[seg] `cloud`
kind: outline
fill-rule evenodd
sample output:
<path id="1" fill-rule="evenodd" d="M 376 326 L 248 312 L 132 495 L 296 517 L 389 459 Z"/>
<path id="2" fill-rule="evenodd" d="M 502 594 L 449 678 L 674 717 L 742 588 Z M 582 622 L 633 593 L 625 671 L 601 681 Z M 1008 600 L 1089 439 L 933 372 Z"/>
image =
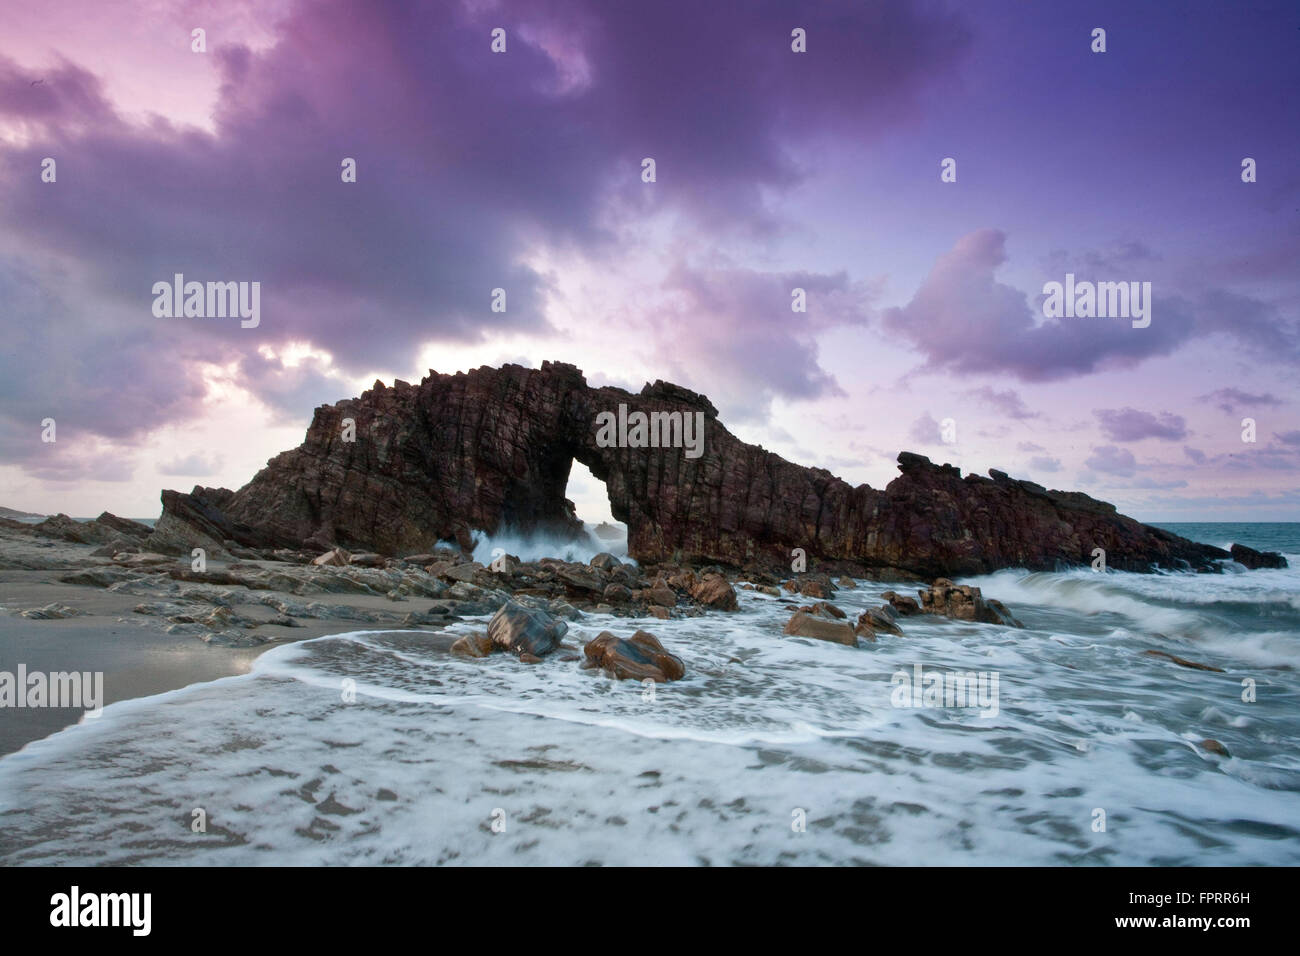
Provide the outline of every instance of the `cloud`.
<path id="1" fill-rule="evenodd" d="M 1222 388 L 1205 395 L 1198 396 L 1197 401 L 1212 402 L 1223 411 L 1229 414 L 1235 414 L 1239 408 L 1275 407 L 1283 404 L 1282 400 L 1268 393 L 1253 394 L 1234 388 Z"/>
<path id="2" fill-rule="evenodd" d="M 1092 450 L 1093 454 L 1085 462 L 1085 466 L 1095 472 L 1123 477 L 1133 476 L 1136 472 L 1136 460 L 1131 452 L 1111 445 L 1095 447 Z"/>
<path id="3" fill-rule="evenodd" d="M 280 422 L 295 422 L 309 416 L 312 410 L 322 404 L 331 404 L 351 395 L 352 389 L 349 383 L 334 370 L 312 357 L 305 358 L 294 365 L 287 364 L 282 358 L 269 353 L 254 353 L 240 358 L 234 370 L 234 382 L 259 397 L 277 412 L 276 420 Z"/>
<path id="4" fill-rule="evenodd" d="M 829 329 L 867 325 L 873 292 L 866 284 L 851 282 L 846 274 L 771 273 L 735 268 L 697 268 L 678 262 L 662 284 L 672 303 L 651 313 L 647 331 L 656 345 L 657 361 L 681 383 L 705 391 L 729 420 L 741 422 L 762 418 L 774 397 L 798 400 L 845 394 L 836 381 L 819 366 L 816 335 Z M 805 289 L 808 312 L 793 314 L 791 289 Z"/>
<path id="5" fill-rule="evenodd" d="M 537 249 L 564 248 L 595 264 L 645 255 L 641 237 L 621 227 L 656 216 L 689 223 L 699 238 L 769 234 L 782 225 L 770 202 L 807 176 L 796 156 L 820 137 L 869 142 L 912 115 L 920 92 L 950 71 L 971 43 L 965 19 L 914 2 L 874 5 L 832 0 L 798 11 L 798 23 L 820 40 L 816 54 L 797 58 L 788 51 L 792 9 L 778 2 L 732 7 L 671 0 L 648 5 L 583 1 L 417 4 L 320 0 L 277 10 L 274 40 L 253 49 L 210 32 L 208 62 L 221 76 L 211 131 L 177 126 L 156 115 L 138 123 L 109 100 L 99 77 L 67 61 L 33 88 L 27 71 L 0 57 L 0 123 L 17 135 L 0 141 L 0 238 L 23 250 L 34 299 L 67 287 L 62 263 L 75 262 L 78 295 L 65 297 L 63 323 L 25 332 L 26 357 L 3 368 L 4 415 L 27 416 L 59 399 L 90 432 L 121 437 L 187 418 L 204 399 L 202 365 L 238 365 L 243 384 L 277 409 L 338 395 L 323 371 L 289 376 L 257 359 L 258 348 L 302 342 L 332 356 L 340 377 L 404 369 L 421 344 L 470 344 L 512 334 L 552 335 L 546 309 L 552 280 L 532 265 Z M 768 327 L 713 354 L 727 388 L 758 387 L 772 375 L 764 396 L 811 397 L 835 392 L 834 382 L 819 366 L 809 333 Z M 256 331 L 218 320 L 154 319 L 149 289 L 177 272 L 191 279 L 262 282 L 262 322 Z M 508 27 L 508 54 L 492 55 L 484 37 L 501 23 Z M 30 174 L 46 155 L 61 160 L 57 185 Z M 889 36 L 874 56 L 861 56 L 861 36 Z M 342 157 L 357 159 L 358 181 L 340 182 Z M 658 183 L 639 179 L 645 155 L 658 161 Z M 488 309 L 495 287 L 508 293 L 505 313 Z"/>
<path id="6" fill-rule="evenodd" d="M 0 293 L 5 325 L 5 348 L 0 351 L 0 460 L 13 464 L 49 462 L 48 451 L 39 440 L 39 422 L 48 417 L 55 419 L 59 445 L 89 447 L 92 438 L 110 439 L 120 450 L 137 443 L 143 435 L 162 424 L 187 420 L 202 412 L 206 387 L 191 344 L 168 327 L 140 324 L 135 317 L 107 304 L 79 309 L 73 301 L 84 292 L 81 275 L 65 271 L 60 289 L 50 291 L 32 277 L 26 260 L 0 256 Z M 121 451 L 107 457 L 120 458 Z"/>
<path id="7" fill-rule="evenodd" d="M 1205 463 L 1207 459 L 1206 454 L 1201 450 L 1194 448 L 1185 446 L 1183 450 L 1186 457 L 1195 464 L 1200 465 Z"/>
<path id="8" fill-rule="evenodd" d="M 1189 482 L 1181 479 L 1165 480 L 1165 481 L 1143 477 L 1136 479 L 1125 487 L 1141 489 L 1166 490 L 1187 487 Z"/>
<path id="9" fill-rule="evenodd" d="M 1158 417 L 1151 413 L 1127 407 L 1118 410 L 1094 409 L 1094 415 L 1099 419 L 1103 433 L 1110 440 L 1120 442 L 1130 442 L 1153 438 L 1173 441 L 1185 439 L 1188 434 L 1185 419 L 1167 412 L 1162 412 Z"/>
<path id="10" fill-rule="evenodd" d="M 1293 430 L 1282 433 L 1274 433 L 1274 438 L 1283 444 L 1290 446 L 1300 447 L 1300 430 Z"/>
<path id="11" fill-rule="evenodd" d="M 1131 273 L 1134 266 L 1143 266 L 1163 259 L 1141 240 L 1128 240 L 1114 243 L 1104 249 L 1088 249 L 1077 252 L 1055 250 L 1044 259 L 1044 269 L 1051 274 L 1071 272 L 1097 275 Z"/>
<path id="12" fill-rule="evenodd" d="M 928 411 L 913 422 L 909 430 L 909 437 L 917 443 L 930 445 L 942 443 L 938 422 L 931 415 Z"/>
<path id="13" fill-rule="evenodd" d="M 907 305 L 883 312 L 884 329 L 910 342 L 925 357 L 927 368 L 965 374 L 1006 374 L 1026 382 L 1056 381 L 1104 370 L 1129 368 L 1153 357 L 1169 355 L 1196 337 L 1223 333 L 1263 359 L 1284 362 L 1300 358 L 1300 333 L 1269 304 L 1222 290 L 1208 290 L 1192 299 L 1154 289 L 1150 326 L 1134 329 L 1128 319 L 1043 318 L 1038 294 L 1031 300 L 1018 289 L 995 280 L 995 271 L 1007 261 L 1004 232 L 986 228 L 964 235 L 939 259 Z"/>
<path id="14" fill-rule="evenodd" d="M 1010 418 L 1021 420 L 1039 417 L 1040 413 L 1031 411 L 1026 407 L 1018 394 L 1012 388 L 999 393 L 990 387 L 987 386 L 969 391 L 967 395 L 981 401 Z"/>
<path id="15" fill-rule="evenodd" d="M 1033 442 L 1021 442 L 1017 444 L 1017 449 L 1022 452 L 1042 452 L 1047 450 L 1044 447 Z"/>
<path id="16" fill-rule="evenodd" d="M 1057 458 L 1043 456 L 1039 456 L 1030 459 L 1029 464 L 1031 469 L 1035 471 L 1053 473 L 1061 471 L 1061 461 Z"/>
<path id="17" fill-rule="evenodd" d="M 222 456 L 216 454 L 206 455 L 200 452 L 196 452 L 183 457 L 177 457 L 168 462 L 159 464 L 158 469 L 161 474 L 171 476 L 204 477 L 213 475 L 219 472 L 223 462 Z"/>

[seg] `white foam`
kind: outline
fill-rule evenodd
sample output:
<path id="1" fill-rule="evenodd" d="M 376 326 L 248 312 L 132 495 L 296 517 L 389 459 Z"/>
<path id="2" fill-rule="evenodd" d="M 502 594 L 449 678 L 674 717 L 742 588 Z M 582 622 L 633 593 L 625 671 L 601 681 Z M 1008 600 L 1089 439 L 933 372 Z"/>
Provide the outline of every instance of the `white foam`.
<path id="1" fill-rule="evenodd" d="M 638 683 L 610 681 L 555 657 L 532 667 L 503 656 L 464 661 L 444 653 L 448 635 L 397 631 L 339 635 L 272 649 L 257 659 L 250 674 L 105 708 L 104 715 L 0 760 L 0 859 L 7 863 L 345 864 L 349 863 L 612 864 L 776 863 L 991 864 L 1300 864 L 1293 800 L 1300 783 L 1295 671 L 1270 671 L 1259 686 L 1274 707 L 1241 702 L 1238 675 L 1193 671 L 1141 654 L 1153 641 L 1132 604 L 1132 627 L 1100 625 L 1078 609 L 1098 600 L 1095 584 L 1056 586 L 1020 573 L 980 581 L 1028 624 L 1024 630 L 919 617 L 901 619 L 905 635 L 854 648 L 780 634 L 788 614 L 777 600 L 741 589 L 739 612 L 652 623 L 649 628 L 687 664 L 686 680 L 656 687 L 652 702 Z M 999 713 L 986 719 L 973 709 L 894 708 L 890 675 L 918 664 L 928 670 L 995 670 L 1000 674 Z M 605 629 L 628 634 L 647 623 L 590 614 L 572 623 L 568 641 L 579 644 Z M 832 599 L 851 616 L 879 602 L 883 585 L 864 582 Z M 1135 586 L 1107 580 L 1101 597 L 1140 603 Z M 1212 758 L 1194 744 L 1208 735 L 1224 741 L 1233 758 Z M 209 815 L 208 834 L 190 832 L 191 811 L 201 805 Z M 1162 610 L 1200 619 L 1195 604 L 1184 600 Z M 343 679 L 356 681 L 356 703 L 343 702 Z M 1097 808 L 1107 811 L 1107 831 L 1091 830 Z M 491 830 L 497 809 L 505 811 L 506 832 Z M 800 809 L 809 821 L 805 833 L 790 827 Z M 450 628 L 452 635 L 482 629 L 479 621 Z"/>

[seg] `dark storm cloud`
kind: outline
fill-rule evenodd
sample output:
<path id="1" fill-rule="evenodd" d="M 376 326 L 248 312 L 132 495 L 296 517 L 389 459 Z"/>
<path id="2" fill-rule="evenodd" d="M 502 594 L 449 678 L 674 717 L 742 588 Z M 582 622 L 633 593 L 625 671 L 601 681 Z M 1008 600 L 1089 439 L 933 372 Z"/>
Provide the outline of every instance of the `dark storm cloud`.
<path id="1" fill-rule="evenodd" d="M 323 2 L 302 4 L 280 23 L 276 44 L 260 52 L 208 37 L 222 79 L 213 132 L 176 127 L 160 117 L 137 125 L 118 116 L 95 75 L 67 62 L 38 87 L 11 61 L 0 61 L 0 118 L 25 136 L 0 148 L 0 233 L 20 239 L 42 284 L 60 286 L 53 256 L 74 259 L 86 286 L 55 328 L 26 340 L 40 362 L 58 361 L 74 372 L 111 358 L 97 374 L 60 376 L 60 399 L 84 425 L 110 437 L 137 433 L 194 412 L 195 359 L 238 363 L 243 383 L 274 405 L 339 397 L 322 374 L 288 380 L 256 357 L 257 347 L 304 341 L 331 353 L 344 374 L 404 365 L 424 341 L 471 342 L 509 331 L 547 331 L 542 309 L 549 281 L 524 261 L 537 244 L 570 246 L 593 258 L 619 253 L 619 216 L 675 209 L 700 236 L 773 228 L 763 196 L 801 181 L 793 150 L 820 136 L 863 142 L 913 108 L 915 92 L 946 71 L 968 44 L 963 23 L 920 4 L 859 2 L 708 4 L 679 0 L 649 4 L 558 0 L 494 5 Z M 254 331 L 226 321 L 153 318 L 151 286 L 179 272 L 194 281 L 261 281 L 263 321 Z M 816 395 L 833 386 L 802 339 L 773 393 Z M 3 383 L 7 415 L 49 405 L 50 382 L 18 374 Z M 736 373 L 762 379 L 774 371 L 767 348 L 792 344 L 780 336 L 741 347 Z M 805 27 L 816 56 L 790 54 L 790 29 Z M 46 155 L 59 161 L 58 184 L 40 183 L 36 171 Z M 658 161 L 658 182 L 648 189 L 638 174 L 645 155 Z M 508 30 L 508 53 L 489 53 L 489 30 Z M 339 182 L 342 158 L 357 159 L 358 183 Z M 507 290 L 507 312 L 489 311 L 491 289 Z M 115 404 L 103 404 L 104 379 L 113 378 Z"/>

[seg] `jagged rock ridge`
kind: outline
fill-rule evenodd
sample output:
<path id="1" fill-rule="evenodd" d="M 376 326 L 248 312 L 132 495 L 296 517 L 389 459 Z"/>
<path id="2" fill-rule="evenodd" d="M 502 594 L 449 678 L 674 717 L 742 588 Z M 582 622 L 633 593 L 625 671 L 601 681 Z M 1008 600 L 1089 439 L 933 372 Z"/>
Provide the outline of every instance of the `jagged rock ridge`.
<path id="1" fill-rule="evenodd" d="M 471 529 L 576 533 L 581 525 L 564 493 L 573 460 L 581 462 L 606 484 L 613 515 L 628 526 L 628 552 L 639 561 L 789 565 L 792 548 L 803 548 L 810 559 L 901 571 L 927 578 L 982 573 L 1013 565 L 1039 570 L 1089 563 L 1095 548 L 1104 548 L 1110 568 L 1145 571 L 1155 566 L 1209 569 L 1229 553 L 1137 522 L 1085 494 L 1056 491 L 994 471 L 985 479 L 904 451 L 898 458 L 901 474 L 883 490 L 850 485 L 823 469 L 803 467 L 734 437 L 706 397 L 660 380 L 635 394 L 613 387 L 591 387 L 574 365 L 545 362 L 539 371 L 512 365 L 450 375 L 431 372 L 419 385 L 378 383 L 360 397 L 317 408 L 303 445 L 277 456 L 239 491 L 196 487 L 189 495 L 166 490 L 154 547 L 184 548 L 232 541 L 243 547 L 342 547 L 398 555 L 430 550 L 439 540 L 469 545 Z M 621 402 L 631 411 L 703 413 L 703 454 L 689 458 L 682 448 L 601 447 L 596 440 L 598 413 L 616 411 Z M 344 419 L 354 420 L 356 441 L 345 441 Z"/>

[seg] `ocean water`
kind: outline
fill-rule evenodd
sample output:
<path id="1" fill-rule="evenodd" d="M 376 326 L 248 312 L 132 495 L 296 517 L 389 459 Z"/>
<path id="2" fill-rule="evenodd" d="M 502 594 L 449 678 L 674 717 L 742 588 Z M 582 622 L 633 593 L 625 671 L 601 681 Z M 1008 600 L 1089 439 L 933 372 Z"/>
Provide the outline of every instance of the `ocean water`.
<path id="1" fill-rule="evenodd" d="M 781 600 L 741 590 L 741 611 L 647 625 L 687 665 L 687 679 L 653 689 L 600 677 L 555 657 L 532 667 L 502 656 L 476 661 L 451 658 L 445 650 L 455 635 L 482 629 L 484 621 L 465 622 L 445 633 L 365 632 L 276 647 L 259 658 L 251 674 L 112 705 L 102 715 L 0 759 L 0 863 L 315 864 L 1073 864 L 1300 864 L 1300 544 L 1284 530 L 1257 527 L 1243 543 L 1286 541 L 1292 568 L 1216 575 L 1005 571 L 968 581 L 1009 605 L 1025 629 L 905 617 L 904 633 L 855 648 L 781 635 L 788 613 Z M 982 707 L 916 706 L 896 675 L 914 676 L 980 672 L 998 683 Z M 636 628 L 626 620 L 589 615 L 571 624 L 570 644 Z M 885 585 L 863 582 L 833 598 L 851 617 L 880 601 Z M 1194 670 L 1142 653 L 1153 648 L 1223 670 Z M 1231 756 L 1217 756 L 1197 746 L 1204 737 L 1221 741 Z M 1222 544 L 1223 526 L 1208 526 L 1199 539 Z M 206 814 L 206 833 L 192 830 L 197 808 Z M 344 680 L 355 681 L 355 701 L 345 700 Z"/>

